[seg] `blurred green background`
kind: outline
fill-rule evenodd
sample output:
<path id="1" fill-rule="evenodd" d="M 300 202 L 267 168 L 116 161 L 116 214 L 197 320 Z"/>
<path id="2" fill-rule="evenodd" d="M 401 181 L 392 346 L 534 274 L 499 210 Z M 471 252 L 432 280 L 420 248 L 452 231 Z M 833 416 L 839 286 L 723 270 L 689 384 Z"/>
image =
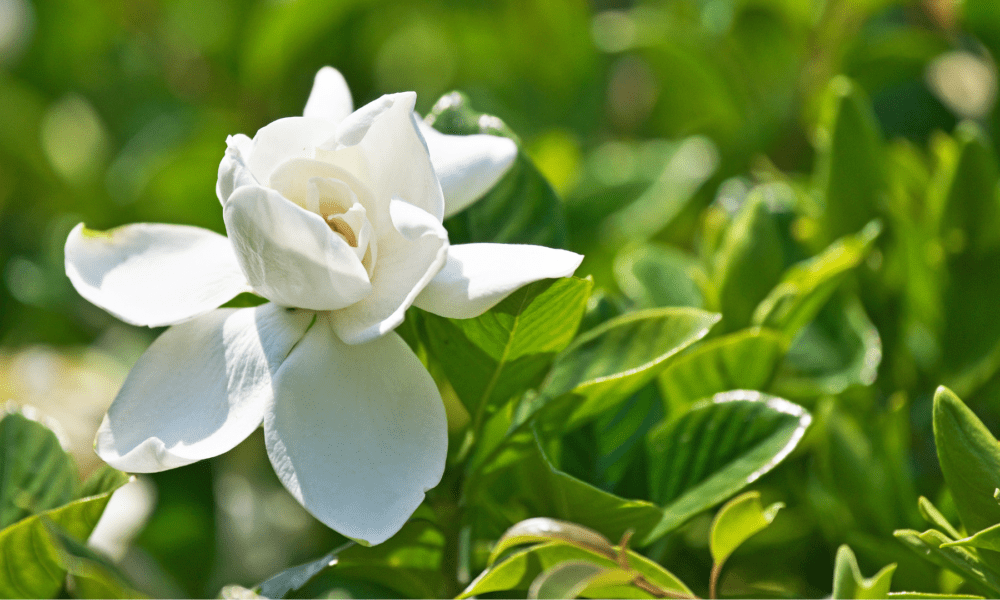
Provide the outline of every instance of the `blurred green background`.
<path id="1" fill-rule="evenodd" d="M 995 143 L 996 68 L 990 53 L 1000 42 L 1000 10 L 989 1 L 922 0 L 687 0 L 631 1 L 515 0 L 468 3 L 454 0 L 180 0 L 174 1 L 0 0 L 0 399 L 35 405 L 61 422 L 86 471 L 96 464 L 89 441 L 129 367 L 158 332 L 127 326 L 78 297 L 64 274 L 62 248 L 68 232 L 80 220 L 97 230 L 142 221 L 192 224 L 225 232 L 214 185 L 227 134 L 252 133 L 275 118 L 300 114 L 317 70 L 327 64 L 342 70 L 359 106 L 389 91 L 416 90 L 422 115 L 448 90 L 463 90 L 476 109 L 503 118 L 562 197 L 567 217 L 568 247 L 588 256 L 577 275 L 591 274 L 611 306 L 700 303 L 691 281 L 668 282 L 654 299 L 637 287 L 636 255 L 622 251 L 651 238 L 686 252 L 697 250 L 718 215 L 731 214 L 753 185 L 764 182 L 808 183 L 823 137 L 824 99 L 833 76 L 844 74 L 868 100 L 882 135 L 912 169 L 897 187 L 921 191 L 957 123 L 970 119 Z M 330 549 L 340 538 L 314 522 L 277 484 L 256 435 L 227 456 L 146 479 L 157 512 L 121 559 L 140 587 L 164 595 L 214 595 L 225 582 L 248 584 Z M 883 297 L 863 297 L 886 350 L 876 387 L 862 394 L 889 416 L 914 404 L 912 469 L 920 492 L 934 497 L 940 487 L 928 429 L 927 401 L 944 368 L 933 330 L 921 329 L 920 305 L 909 322 L 897 317 L 920 281 L 885 283 Z M 799 518 L 773 541 L 799 554 L 783 571 L 770 567 L 789 557 L 761 558 L 758 573 L 774 574 L 774 586 L 800 596 L 824 592 L 841 532 L 809 511 L 790 512 Z M 882 563 L 879 544 L 895 544 L 886 531 L 908 524 L 914 506 L 906 500 L 910 516 L 885 511 L 845 518 L 854 531 L 872 535 L 867 550 L 854 541 L 866 573 Z M 814 476 L 812 463 L 801 460 L 771 478 L 780 489 L 798 489 Z M 995 328 L 989 290 L 969 301 L 976 316 L 966 329 Z M 973 405 L 991 427 L 997 423 L 993 390 Z M 814 220 L 798 218 L 791 228 L 808 247 Z M 990 283 L 1000 272 L 982 257 L 974 279 Z M 996 341 L 985 336 L 984 349 L 968 350 L 976 360 Z"/>

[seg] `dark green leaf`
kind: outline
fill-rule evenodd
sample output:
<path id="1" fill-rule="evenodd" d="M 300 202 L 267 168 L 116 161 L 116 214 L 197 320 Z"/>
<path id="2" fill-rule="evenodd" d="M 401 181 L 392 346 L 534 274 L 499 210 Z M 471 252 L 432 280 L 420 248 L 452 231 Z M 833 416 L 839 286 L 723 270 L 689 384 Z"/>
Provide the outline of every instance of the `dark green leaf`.
<path id="1" fill-rule="evenodd" d="M 888 565 L 870 578 L 863 577 L 854 554 L 850 547 L 845 544 L 840 546 L 837 553 L 834 573 L 832 599 L 878 599 L 887 597 L 891 585 L 892 577 L 896 569 L 896 564 Z"/>
<path id="2" fill-rule="evenodd" d="M 355 542 L 348 542 L 316 560 L 289 568 L 273 576 L 256 586 L 255 591 L 267 598 L 276 599 L 285 598 L 288 594 L 301 588 L 323 570 L 336 564 L 338 556 L 341 552 L 353 546 Z"/>
<path id="3" fill-rule="evenodd" d="M 666 423 L 649 434 L 649 442 L 651 498 L 665 509 L 662 520 L 641 544 L 649 543 L 680 525 L 692 516 L 717 504 L 764 475 L 778 464 L 795 448 L 811 422 L 811 415 L 799 406 L 782 399 L 752 391 L 734 391 L 717 394 L 711 401 L 698 405 L 679 419 Z"/>
<path id="4" fill-rule="evenodd" d="M 36 514 L 65 504 L 74 498 L 77 486 L 77 471 L 71 458 L 62 448 L 54 433 L 43 425 L 27 418 L 19 413 L 9 413 L 0 418 L 0 530 L 32 514 Z"/>

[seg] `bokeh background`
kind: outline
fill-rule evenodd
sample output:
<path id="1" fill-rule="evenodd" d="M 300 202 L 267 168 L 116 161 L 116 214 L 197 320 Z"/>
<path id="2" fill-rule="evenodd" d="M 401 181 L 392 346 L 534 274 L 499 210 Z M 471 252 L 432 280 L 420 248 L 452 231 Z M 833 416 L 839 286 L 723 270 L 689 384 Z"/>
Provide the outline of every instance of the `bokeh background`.
<path id="1" fill-rule="evenodd" d="M 1000 23 L 991 2 L 852 0 L 500 0 L 470 3 L 453 0 L 132 0 L 0 0 L 0 400 L 32 405 L 57 421 L 86 473 L 98 463 L 90 450 L 93 433 L 127 371 L 158 332 L 125 325 L 78 297 L 64 274 L 62 248 L 68 232 L 80 220 L 97 230 L 142 221 L 191 224 L 225 232 L 214 185 L 227 134 L 252 133 L 275 118 L 300 114 L 317 68 L 330 64 L 344 72 L 358 106 L 385 93 L 415 89 L 422 115 L 448 90 L 462 90 L 476 109 L 501 117 L 520 137 L 524 147 L 564 200 L 569 248 L 588 255 L 578 274 L 591 274 L 607 299 L 626 298 L 633 280 L 622 269 L 621 249 L 649 238 L 691 248 L 709 207 L 738 201 L 752 184 L 777 173 L 804 180 L 813 169 L 823 94 L 834 75 L 847 74 L 868 96 L 884 138 L 923 149 L 966 118 L 992 133 L 997 82 L 990 50 Z M 133 545 L 120 548 L 118 558 L 140 588 L 159 595 L 214 596 L 224 583 L 253 584 L 287 566 L 324 553 L 341 539 L 316 523 L 284 492 L 271 473 L 258 435 L 223 457 L 144 479 L 130 513 L 151 513 Z M 837 536 L 806 516 L 795 522 L 803 531 L 782 534 L 799 557 L 783 572 L 763 570 L 785 579 L 772 588 L 812 594 L 828 583 Z M 914 469 L 929 495 L 937 488 L 932 448 L 918 442 Z M 681 296 L 694 292 L 680 284 L 664 292 Z M 877 565 L 858 552 L 867 573 Z M 698 534 L 686 538 L 698 550 Z"/>

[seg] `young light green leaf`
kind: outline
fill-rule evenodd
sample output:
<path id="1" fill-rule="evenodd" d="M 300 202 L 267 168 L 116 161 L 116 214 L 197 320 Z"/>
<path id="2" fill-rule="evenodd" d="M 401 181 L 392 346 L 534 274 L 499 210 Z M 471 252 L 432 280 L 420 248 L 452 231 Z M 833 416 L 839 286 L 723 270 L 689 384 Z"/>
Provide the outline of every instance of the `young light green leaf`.
<path id="1" fill-rule="evenodd" d="M 17 412 L 4 414 L 0 412 L 0 503 L 0 530 L 28 516 L 66 504 L 74 498 L 77 486 L 77 472 L 71 457 L 62 448 L 54 433 L 43 425 Z"/>
<path id="2" fill-rule="evenodd" d="M 613 559 L 615 555 L 614 547 L 609 540 L 599 533 L 593 530 L 575 523 L 544 517 L 536 517 L 519 522 L 508 529 L 497 541 L 487 562 L 488 566 L 493 564 L 502 553 L 518 545 L 560 541 L 585 548 L 599 553 Z"/>
<path id="3" fill-rule="evenodd" d="M 959 546 L 976 548 L 1000 552 L 1000 523 L 982 530 L 971 536 L 942 544 L 942 547 Z"/>
<path id="4" fill-rule="evenodd" d="M 784 507 L 784 503 L 778 502 L 764 508 L 760 500 L 760 492 L 751 490 L 731 500 L 722 507 L 716 515 L 711 526 L 709 544 L 710 551 L 715 564 L 721 566 L 736 549 L 748 539 L 771 524 L 780 509 Z"/>
<path id="5" fill-rule="evenodd" d="M 697 405 L 676 421 L 667 422 L 650 433 L 648 445 L 650 465 L 650 490 L 653 501 L 664 507 L 663 517 L 657 525 L 639 544 L 645 545 L 674 529 L 696 514 L 717 504 L 756 480 L 779 464 L 798 444 L 812 420 L 811 415 L 803 408 L 786 400 L 757 392 L 738 390 L 718 394 L 710 401 Z"/>
<path id="6" fill-rule="evenodd" d="M 833 588 L 832 599 L 849 599 L 862 600 L 886 598 L 890 588 L 893 575 L 896 569 L 896 564 L 888 565 L 870 578 L 866 578 L 862 575 L 854 553 L 848 545 L 844 544 L 839 547 L 836 558 L 833 582 Z"/>
<path id="7" fill-rule="evenodd" d="M 993 492 L 1000 484 L 1000 447 L 996 439 L 970 409 L 952 392 L 940 386 L 934 395 L 933 416 L 933 430 L 939 461 L 944 478 L 952 493 L 959 516 L 967 531 L 980 531 L 1000 522 L 1000 506 L 993 498 Z M 1000 555 L 985 550 L 979 553 L 984 562 L 1000 571 Z"/>
<path id="8" fill-rule="evenodd" d="M 566 561 L 585 561 L 605 569 L 615 569 L 620 566 L 618 562 L 599 553 L 557 541 L 541 544 L 519 551 L 486 569 L 458 596 L 459 600 L 492 592 L 511 590 L 527 590 L 536 577 L 544 571 Z M 678 578 L 653 561 L 629 549 L 627 554 L 629 567 L 658 589 L 678 595 L 689 597 L 694 595 Z M 594 593 L 599 597 L 617 597 L 652 598 L 656 596 L 641 590 L 632 590 L 632 595 L 625 596 L 623 586 L 605 585 L 600 590 L 601 594 Z"/>
<path id="9" fill-rule="evenodd" d="M 593 579 L 610 569 L 605 568 L 586 561 L 566 561 L 548 569 L 535 578 L 528 590 L 527 598 L 532 599 L 567 599 L 577 598 L 588 586 Z"/>
<path id="10" fill-rule="evenodd" d="M 921 515 L 930 524 L 938 527 L 954 539 L 958 539 L 963 537 L 930 500 L 923 496 L 918 499 L 918 509 Z"/>
<path id="11" fill-rule="evenodd" d="M 515 162 L 493 188 L 468 208 L 448 220 L 447 225 L 452 243 L 487 242 L 533 244 L 557 248 L 565 247 L 567 236 L 564 210 L 556 192 L 527 155 L 520 148 Z M 519 141 L 509 128 L 498 118 L 471 109 L 467 97 L 459 92 L 451 92 L 441 98 L 426 117 L 426 121 L 439 131 L 454 135 L 483 134 L 501 135 Z"/>
<path id="12" fill-rule="evenodd" d="M 694 402 L 724 391 L 738 389 L 765 390 L 770 382 L 787 346 L 787 342 L 780 333 L 766 329 L 747 329 L 705 341 L 671 361 L 658 378 L 661 394 L 668 409 L 679 415 Z"/>
<path id="13" fill-rule="evenodd" d="M 717 292 L 717 305 L 723 316 L 725 331 L 732 331 L 746 327 L 750 324 L 755 308 L 778 282 L 785 267 L 777 222 L 768 206 L 765 194 L 758 188 L 750 193 L 733 221 L 724 234 L 720 249 L 713 259 L 712 281 Z"/>
<path id="14" fill-rule="evenodd" d="M 74 539 L 86 540 L 97 524 L 116 486 L 101 490 L 98 494 L 73 501 L 63 506 L 29 516 L 0 531 L 0 556 L 6 568 L 0 570 L 0 597 L 48 598 L 54 596 L 62 586 L 67 572 L 63 559 L 48 530 L 47 523 L 52 523 Z"/>
<path id="15" fill-rule="evenodd" d="M 967 594 L 926 593 L 922 592 L 902 591 L 904 592 L 888 592 L 888 598 L 907 598 L 929 600 L 984 600 L 983 596 Z"/>
<path id="16" fill-rule="evenodd" d="M 868 254 L 881 229 L 879 221 L 872 221 L 860 233 L 840 238 L 819 254 L 792 266 L 784 274 L 781 281 L 755 309 L 752 321 L 754 325 L 772 328 L 781 331 L 791 339 L 806 325 L 813 320 L 847 274 L 861 263 Z"/>
<path id="17" fill-rule="evenodd" d="M 937 530 L 932 529 L 922 533 L 912 530 L 898 530 L 893 533 L 895 537 L 920 556 L 926 559 L 990 590 L 991 595 L 1000 594 L 1000 574 L 984 563 L 973 553 L 962 547 L 942 547 L 942 545 L 953 540 Z"/>
<path id="18" fill-rule="evenodd" d="M 470 413 L 474 415 L 497 403 L 503 402 L 540 383 L 555 356 L 572 341 L 584 312 L 593 284 L 591 279 L 564 278 L 537 282 L 521 288 L 485 314 L 473 319 L 451 320 L 428 313 L 422 314 L 430 350 L 440 364 L 459 397 Z"/>
<path id="19" fill-rule="evenodd" d="M 539 404 L 557 400 L 549 409 L 547 420 L 551 422 L 557 420 L 566 428 L 571 428 L 593 417 L 623 401 L 649 382 L 667 366 L 669 360 L 682 350 L 705 336 L 721 316 L 692 308 L 660 308 L 634 312 L 611 320 L 582 335 L 558 358 L 540 392 Z"/>
<path id="20" fill-rule="evenodd" d="M 879 206 L 884 185 L 884 157 L 882 136 L 870 102 L 860 87 L 845 76 L 836 76 L 829 84 L 816 134 L 817 158 L 815 169 L 816 183 L 825 207 L 824 224 L 831 239 L 858 231 L 875 216 L 875 209 Z"/>

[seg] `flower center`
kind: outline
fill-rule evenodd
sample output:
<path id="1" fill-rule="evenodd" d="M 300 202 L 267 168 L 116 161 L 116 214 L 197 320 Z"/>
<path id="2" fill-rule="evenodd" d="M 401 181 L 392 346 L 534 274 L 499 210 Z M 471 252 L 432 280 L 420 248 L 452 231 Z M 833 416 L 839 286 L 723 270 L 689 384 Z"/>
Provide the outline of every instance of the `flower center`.
<path id="1" fill-rule="evenodd" d="M 377 247 L 373 234 L 374 230 L 367 216 L 367 212 L 354 191 L 347 183 L 335 178 L 313 177 L 308 180 L 306 188 L 305 208 L 323 217 L 331 230 L 342 238 L 354 250 L 355 254 L 371 277 L 377 256 Z"/>

